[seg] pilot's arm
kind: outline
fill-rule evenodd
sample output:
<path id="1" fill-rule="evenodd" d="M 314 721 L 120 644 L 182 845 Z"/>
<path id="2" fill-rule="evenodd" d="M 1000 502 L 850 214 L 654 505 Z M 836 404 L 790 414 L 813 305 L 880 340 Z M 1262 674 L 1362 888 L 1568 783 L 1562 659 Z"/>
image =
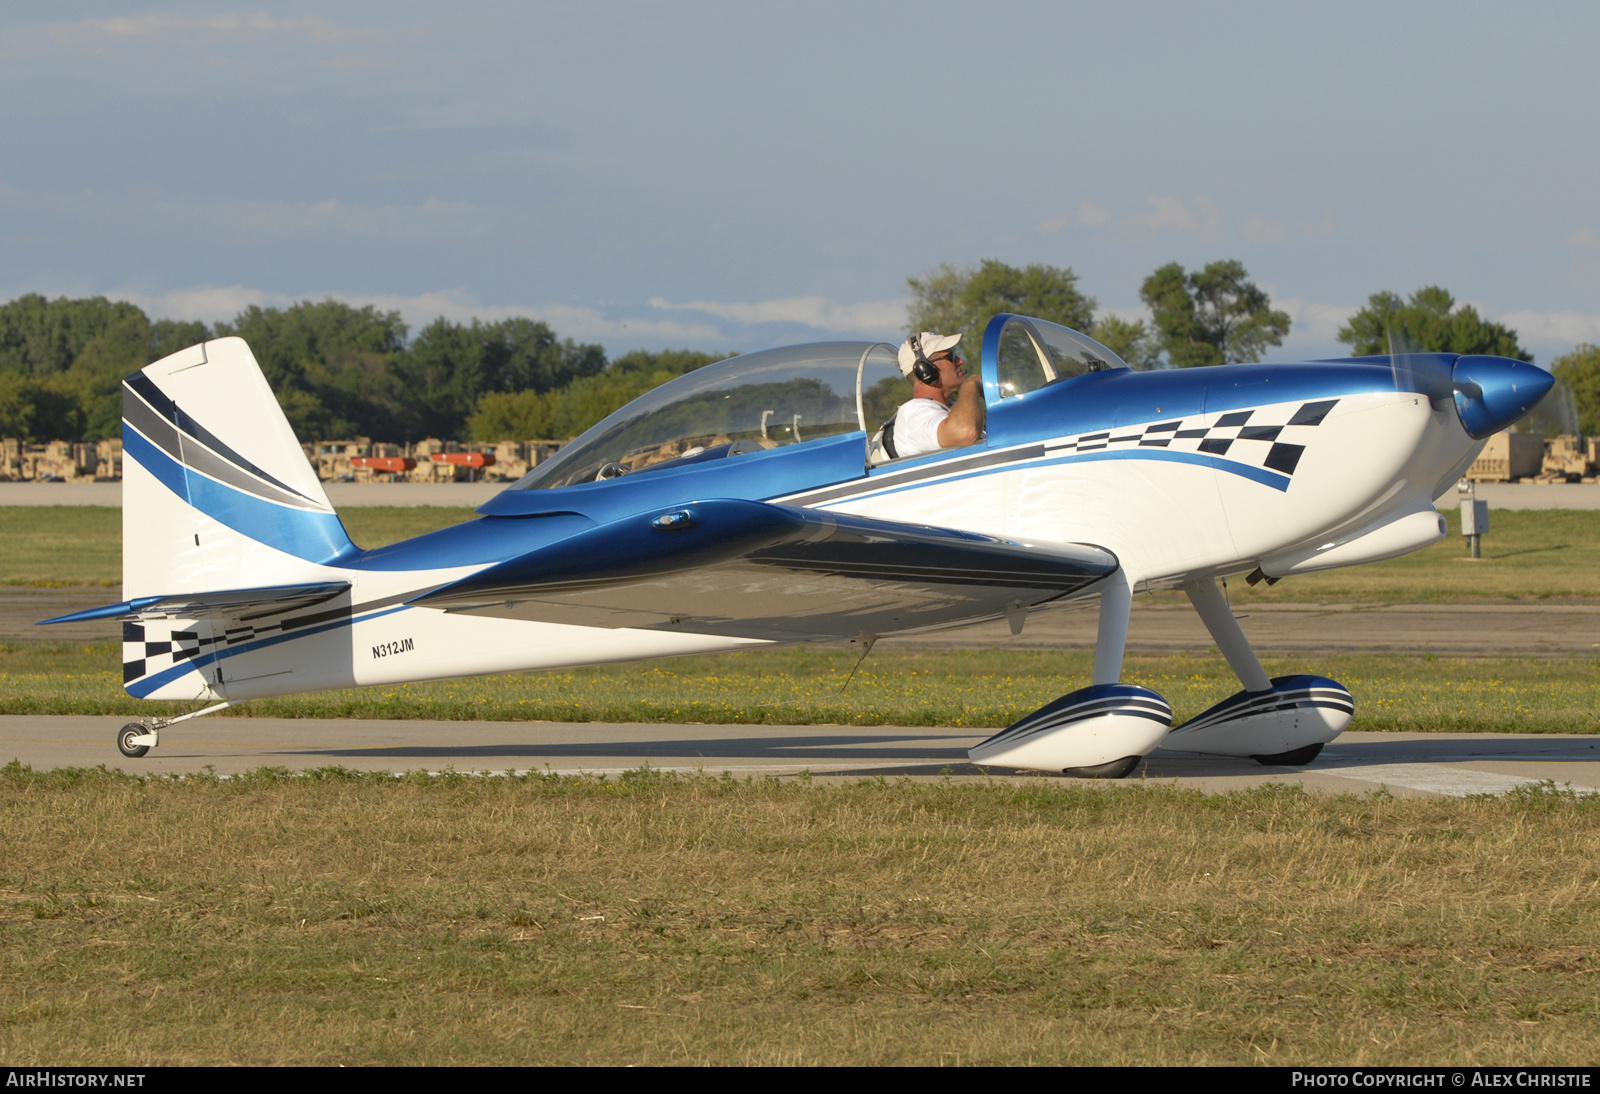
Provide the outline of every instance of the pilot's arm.
<path id="1" fill-rule="evenodd" d="M 959 387 L 955 401 L 948 414 L 938 427 L 937 435 L 940 448 L 956 448 L 974 444 L 983 437 L 984 413 L 984 402 L 979 388 L 980 380 L 976 377 L 969 377 Z"/>

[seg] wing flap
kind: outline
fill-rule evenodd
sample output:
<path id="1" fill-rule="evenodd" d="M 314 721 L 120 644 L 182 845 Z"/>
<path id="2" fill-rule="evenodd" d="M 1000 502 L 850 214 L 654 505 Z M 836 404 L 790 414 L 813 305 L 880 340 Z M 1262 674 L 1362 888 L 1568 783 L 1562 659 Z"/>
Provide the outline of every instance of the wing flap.
<path id="1" fill-rule="evenodd" d="M 409 602 L 448 611 L 601 627 L 668 628 L 693 632 L 797 640 L 895 633 L 989 618 L 1077 593 L 1118 569 L 1116 557 L 1100 548 L 1077 544 L 1027 544 L 985 535 L 744 500 L 712 498 L 663 512 L 633 515 L 519 556 Z"/>

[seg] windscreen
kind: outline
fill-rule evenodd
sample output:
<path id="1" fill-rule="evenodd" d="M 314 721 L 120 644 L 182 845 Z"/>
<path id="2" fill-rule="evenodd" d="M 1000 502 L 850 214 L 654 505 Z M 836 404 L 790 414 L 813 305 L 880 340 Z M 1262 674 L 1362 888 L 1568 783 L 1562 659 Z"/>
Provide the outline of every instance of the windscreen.
<path id="1" fill-rule="evenodd" d="M 1084 375 L 1089 372 L 1129 367 L 1118 355 L 1092 338 L 1060 325 L 1028 317 L 1008 316 L 1000 335 L 996 371 L 1001 398 L 1024 394 L 1058 380 Z"/>

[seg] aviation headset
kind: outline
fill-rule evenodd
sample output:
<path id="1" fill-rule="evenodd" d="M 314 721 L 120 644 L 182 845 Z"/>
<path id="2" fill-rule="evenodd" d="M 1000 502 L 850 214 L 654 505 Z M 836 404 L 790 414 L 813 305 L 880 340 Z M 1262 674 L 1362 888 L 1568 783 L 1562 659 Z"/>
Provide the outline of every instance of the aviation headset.
<path id="1" fill-rule="evenodd" d="M 918 381 L 931 386 L 938 386 L 940 381 L 938 366 L 926 356 L 922 347 L 919 334 L 911 334 L 908 340 L 909 344 L 915 355 L 916 359 L 913 365 L 912 374 Z"/>

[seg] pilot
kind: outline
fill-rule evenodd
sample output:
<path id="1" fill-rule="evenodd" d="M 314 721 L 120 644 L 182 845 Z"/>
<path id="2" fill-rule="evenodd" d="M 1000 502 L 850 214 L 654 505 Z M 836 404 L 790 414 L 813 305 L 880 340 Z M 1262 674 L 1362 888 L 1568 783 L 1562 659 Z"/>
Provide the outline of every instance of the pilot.
<path id="1" fill-rule="evenodd" d="M 911 457 L 974 444 L 984 437 L 984 406 L 978 378 L 966 376 L 963 359 L 954 350 L 963 335 L 942 335 L 926 331 L 909 336 L 899 349 L 898 360 L 902 373 L 913 382 L 913 398 L 900 406 L 884 431 L 884 448 L 893 457 Z"/>

